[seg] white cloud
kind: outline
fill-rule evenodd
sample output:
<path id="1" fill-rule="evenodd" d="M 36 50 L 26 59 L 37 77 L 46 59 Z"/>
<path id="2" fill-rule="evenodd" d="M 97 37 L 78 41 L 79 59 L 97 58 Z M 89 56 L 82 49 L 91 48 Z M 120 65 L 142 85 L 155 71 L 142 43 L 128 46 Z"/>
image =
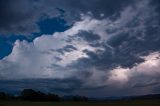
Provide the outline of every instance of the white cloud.
<path id="1" fill-rule="evenodd" d="M 37 37 L 32 43 L 28 43 L 27 41 L 21 41 L 17 40 L 14 45 L 12 52 L 9 56 L 7 56 L 0 61 L 0 75 L 2 79 L 13 79 L 34 78 L 66 78 L 72 75 L 72 69 L 70 70 L 62 70 L 60 71 L 53 67 L 55 65 L 59 65 L 60 67 L 64 67 L 80 58 L 85 57 L 89 57 L 82 51 L 87 50 L 94 52 L 97 50 L 102 49 L 101 47 L 94 47 L 90 46 L 88 42 L 84 40 L 80 39 L 74 39 L 69 42 L 66 41 L 72 36 L 74 36 L 80 32 L 78 31 L 92 31 L 96 33 L 97 26 L 102 27 L 104 27 L 98 24 L 103 23 L 99 20 L 93 19 L 87 16 L 83 16 L 82 20 L 74 24 L 73 27 L 68 30 L 64 32 L 58 33 L 56 33 L 52 35 L 42 35 L 41 37 Z M 64 54 L 62 54 L 57 50 L 59 49 L 63 49 L 63 48 L 68 45 L 72 45 L 77 49 L 69 52 L 64 52 Z M 61 59 L 57 61 L 57 57 Z"/>
<path id="2" fill-rule="evenodd" d="M 147 76 L 155 76 L 160 75 L 160 69 L 159 71 L 160 67 L 160 53 L 158 52 L 154 52 L 156 53 L 151 53 L 150 55 L 143 57 L 145 60 L 146 61 L 140 64 L 135 67 L 132 68 L 133 71 L 134 69 L 134 71 Z"/>
<path id="3" fill-rule="evenodd" d="M 139 64 L 138 64 L 131 68 L 124 68 L 120 67 L 120 66 L 115 68 L 111 70 L 107 70 L 106 68 L 106 71 L 102 70 L 98 70 L 94 68 L 90 69 L 92 70 L 92 73 L 90 77 L 86 78 L 86 80 L 84 84 L 82 85 L 85 87 L 89 86 L 90 87 L 99 87 L 104 86 L 113 87 L 118 87 L 122 88 L 131 87 L 135 86 L 136 84 L 140 84 L 139 86 L 151 85 L 155 83 L 155 84 L 160 83 L 159 77 L 160 75 L 160 54 L 159 52 L 155 52 L 143 57 L 142 57 L 145 61 Z M 145 90 L 147 90 L 146 88 Z"/>
<path id="4" fill-rule="evenodd" d="M 129 78 L 129 76 L 130 72 L 129 74 L 130 70 L 128 69 L 124 69 L 120 67 L 119 67 L 115 69 L 114 69 L 110 72 L 108 82 L 111 84 L 116 83 L 120 84 L 124 84 L 124 83 L 128 82 Z"/>
<path id="5" fill-rule="evenodd" d="M 159 80 L 157 78 L 160 74 L 160 53 L 158 52 L 154 52 L 156 53 L 152 53 L 147 56 L 143 57 L 145 61 L 131 68 L 123 68 L 119 67 L 115 69 L 114 69 L 109 72 L 110 74 L 109 78 L 107 82 L 109 84 L 113 84 L 115 83 L 119 85 L 120 83 L 120 85 L 130 83 L 134 84 L 139 83 L 140 80 L 142 84 L 150 83 L 150 81 L 154 81 L 156 82 L 157 80 L 159 84 Z"/>
<path id="6" fill-rule="evenodd" d="M 84 31 L 91 32 L 100 36 L 102 38 L 97 42 L 101 43 L 102 42 L 106 43 L 109 38 L 120 33 L 124 31 L 129 32 L 134 29 L 143 30 L 144 24 L 143 22 L 139 25 L 132 27 L 127 27 L 127 24 L 136 18 L 139 18 L 138 21 L 145 21 L 152 17 L 154 13 L 152 8 L 147 4 L 149 3 L 145 1 L 141 1 L 143 2 L 137 3 L 136 7 L 134 8 L 130 6 L 124 9 L 121 13 L 119 18 L 115 20 L 110 20 L 109 18 L 100 20 L 91 18 L 90 16 L 82 15 L 81 21 L 77 22 L 69 29 L 63 32 L 58 32 L 51 35 L 43 35 L 35 39 L 31 44 L 26 41 L 16 41 L 11 54 L 0 61 L 0 79 L 12 79 L 35 78 L 67 78 L 73 76 L 76 72 L 81 70 L 71 69 L 65 68 L 71 63 L 72 63 L 80 58 L 89 58 L 87 54 L 82 51 L 84 50 L 88 50 L 96 53 L 97 50 L 105 50 L 101 47 L 94 47 L 90 46 L 88 42 L 82 39 L 71 39 L 70 43 L 68 40 L 73 37 L 79 33 L 80 31 Z M 98 84 L 100 82 L 105 85 L 111 82 L 115 83 L 119 82 L 122 84 L 127 83 L 132 77 L 143 74 L 144 75 L 157 75 L 159 66 L 159 62 L 152 60 L 148 59 L 143 63 L 139 64 L 131 69 L 124 69 L 119 67 L 113 70 L 111 70 L 109 74 L 107 70 L 102 72 L 96 69 L 93 70 L 93 75 L 89 78 L 85 78 L 89 80 L 83 85 L 92 85 L 96 86 L 96 84 L 92 82 L 94 78 L 94 81 Z M 63 48 L 68 45 L 72 45 L 77 49 L 70 52 L 66 52 L 62 54 L 56 51 Z M 67 70 L 57 70 L 54 65 L 64 68 Z M 112 33 L 108 33 L 107 30 L 111 30 Z M 57 60 L 57 57 L 61 59 Z M 152 72 L 149 70 L 155 70 Z M 100 79 L 103 77 L 105 79 Z M 107 80 L 108 75 L 109 79 Z M 92 66 L 95 67 L 97 66 Z"/>

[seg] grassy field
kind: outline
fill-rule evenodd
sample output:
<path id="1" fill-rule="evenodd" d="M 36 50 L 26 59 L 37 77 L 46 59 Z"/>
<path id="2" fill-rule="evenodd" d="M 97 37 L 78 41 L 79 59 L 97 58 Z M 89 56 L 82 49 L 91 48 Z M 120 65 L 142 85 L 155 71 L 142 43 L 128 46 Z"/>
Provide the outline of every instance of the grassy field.
<path id="1" fill-rule="evenodd" d="M 160 101 L 158 100 L 143 100 L 139 101 L 124 101 L 108 102 L 31 102 L 15 101 L 0 101 L 0 106 L 160 106 Z"/>

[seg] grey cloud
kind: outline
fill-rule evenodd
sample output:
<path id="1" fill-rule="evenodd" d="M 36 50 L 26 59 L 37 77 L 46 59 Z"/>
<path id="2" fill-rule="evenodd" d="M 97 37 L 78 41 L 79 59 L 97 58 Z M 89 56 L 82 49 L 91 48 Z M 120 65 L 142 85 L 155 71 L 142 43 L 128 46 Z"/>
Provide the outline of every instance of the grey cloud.
<path id="1" fill-rule="evenodd" d="M 93 17 L 97 18 L 101 18 L 100 14 L 104 14 L 103 18 L 114 15 L 114 14 L 118 14 L 126 5 L 131 4 L 131 0 L 122 0 L 124 1 L 118 0 L 106 0 L 108 1 L 102 0 L 77 0 L 79 1 L 71 0 L 66 0 L 68 1 L 62 0 L 24 0 L 26 1 L 18 0 L 13 0 L 15 1 L 9 0 L 1 0 L 0 3 L 0 18 L 1 16 L 0 23 L 0 32 L 3 34 L 13 34 L 28 35 L 34 32 L 39 32 L 39 27 L 38 29 L 37 22 L 38 22 L 42 19 L 48 18 L 59 17 L 64 18 L 69 23 L 75 22 L 75 21 L 80 19 L 80 14 L 88 14 L 88 12 L 91 12 Z"/>
<path id="2" fill-rule="evenodd" d="M 160 42 L 159 31 L 159 21 L 157 17 L 157 13 L 153 5 L 147 4 L 146 0 L 139 2 L 138 0 L 135 5 L 130 5 L 127 7 L 119 10 L 119 3 L 114 5 L 118 6 L 113 13 L 119 11 L 120 12 L 116 19 L 111 19 L 107 18 L 101 19 L 97 16 L 99 14 L 108 8 L 110 8 L 106 6 L 113 2 L 109 1 L 99 1 L 93 0 L 93 4 L 89 4 L 90 0 L 85 2 L 82 0 L 78 5 L 73 5 L 75 1 L 64 2 L 60 1 L 54 4 L 58 6 L 58 3 L 62 2 L 62 8 L 66 12 L 63 14 L 68 14 L 67 10 L 73 14 L 77 12 L 78 14 L 87 12 L 93 8 L 96 11 L 91 11 L 96 16 L 89 15 L 91 17 L 83 17 L 87 19 L 79 21 L 70 29 L 66 31 L 61 33 L 57 33 L 52 36 L 48 36 L 44 35 L 35 39 L 33 43 L 17 42 L 14 47 L 15 50 L 7 57 L 1 61 L 0 67 L 0 71 L 5 69 L 7 73 L 1 72 L 0 76 L 8 77 L 4 75 L 10 75 L 12 67 L 21 66 L 17 73 L 21 75 L 20 79 L 24 77 L 29 79 L 33 77 L 39 78 L 54 78 L 55 82 L 46 81 L 49 83 L 52 83 L 59 86 L 57 87 L 50 85 L 45 85 L 49 88 L 67 92 L 72 91 L 75 93 L 77 93 L 89 95 L 93 95 L 95 91 L 100 94 L 96 94 L 100 96 L 107 95 L 113 95 L 120 94 L 118 95 L 131 94 L 144 94 L 147 92 L 153 92 L 151 91 L 146 91 L 150 89 L 140 87 L 140 91 L 137 91 L 138 88 L 133 86 L 141 86 L 153 83 L 145 83 L 154 78 L 156 83 L 158 82 L 157 77 L 158 79 L 159 74 L 155 74 L 159 65 L 156 66 L 152 74 L 147 76 L 145 72 L 150 72 L 150 70 L 143 72 L 142 67 L 146 60 L 141 56 L 146 56 L 153 52 L 159 51 L 160 50 L 159 46 Z M 8 59 L 9 63 L 12 60 L 16 60 L 19 64 L 4 67 L 4 65 L 8 65 L 3 61 Z M 98 2 L 98 4 L 104 3 L 105 7 L 100 8 L 95 8 Z M 120 86 L 121 87 L 117 87 L 115 83 L 117 79 L 121 81 Z M 39 3 L 48 3 L 52 4 L 54 1 L 47 2 L 39 0 Z M 106 11 L 104 14 L 106 17 L 111 14 Z M 139 68 L 138 72 L 133 69 L 138 67 Z M 129 79 L 128 73 L 133 73 Z M 13 79 L 18 75 L 12 75 Z M 111 80 L 112 85 L 107 84 Z M 137 84 L 137 82 L 142 82 L 142 84 Z M 73 7 L 67 6 L 72 4 Z M 44 51 L 43 55 L 40 51 Z M 43 79 L 42 80 L 42 85 L 44 84 Z M 122 67 L 118 70 L 117 67 Z M 89 8 L 82 8 L 84 6 Z M 16 55 L 17 52 L 21 54 Z M 21 63 L 22 60 L 26 60 Z M 29 74 L 30 71 L 32 75 Z M 102 94 L 105 92 L 107 94 Z M 70 80 L 66 79 L 69 78 Z"/>
<path id="3" fill-rule="evenodd" d="M 82 64 L 82 66 L 87 64 L 88 66 L 93 67 L 91 66 L 96 66 L 102 70 L 107 69 L 113 68 L 118 66 L 127 67 L 132 67 L 136 64 L 140 63 L 144 61 L 140 56 L 144 56 L 147 55 L 152 52 L 158 51 L 160 50 L 159 45 L 160 40 L 159 33 L 160 35 L 159 29 L 160 27 L 157 19 L 156 18 L 158 14 L 155 11 L 147 15 L 151 15 L 149 17 L 141 16 L 141 12 L 146 11 L 144 10 L 139 12 L 138 12 L 136 16 L 132 17 L 132 20 L 127 23 L 122 27 L 119 29 L 113 28 L 113 32 L 107 31 L 106 29 L 106 31 L 109 35 L 110 36 L 107 42 L 100 44 L 97 46 L 101 46 L 106 50 L 100 54 L 98 54 L 94 52 L 88 51 L 84 51 L 89 57 L 90 58 L 85 58 L 79 59 L 76 66 L 78 66 L 78 64 Z M 140 25 L 142 20 L 139 18 L 143 17 L 144 26 L 143 27 L 139 27 L 142 25 Z M 153 10 L 151 6 L 143 8 L 145 9 L 149 8 L 149 10 Z M 110 49 L 107 45 L 111 46 L 111 48 Z M 136 12 L 138 10 L 134 9 L 136 10 L 132 12 Z M 156 15 L 153 14 L 156 13 Z"/>
<path id="4" fill-rule="evenodd" d="M 109 38 L 107 43 L 111 46 L 114 47 L 116 47 L 123 44 L 124 41 L 128 38 L 129 34 L 128 32 L 123 32 L 119 34 L 118 34 L 114 36 L 114 34 L 110 39 Z"/>
<path id="5" fill-rule="evenodd" d="M 160 84 L 159 82 L 151 82 L 153 83 L 144 84 L 138 83 L 133 86 L 134 87 L 147 87 L 152 86 L 156 86 Z"/>
<path id="6" fill-rule="evenodd" d="M 33 14 L 29 12 L 33 10 L 33 9 L 32 5 L 31 8 L 28 3 L 30 2 L 28 1 L 24 1 L 18 0 L 14 1 L 8 0 L 1 0 L 0 3 L 0 18 L 1 16 L 0 23 L 0 28 L 1 33 L 8 33 L 13 34 L 11 33 L 15 34 L 15 33 L 19 34 L 20 32 L 24 33 L 25 32 L 30 33 L 32 31 L 37 31 L 36 25 L 34 21 L 35 19 L 33 18 L 35 18 Z"/>
<path id="7" fill-rule="evenodd" d="M 29 35 L 34 32 L 39 32 L 39 31 L 38 27 L 36 23 L 42 18 L 43 18 L 44 15 L 51 16 L 50 10 L 51 9 L 46 6 L 46 8 L 43 6 L 42 8 L 40 4 L 39 4 L 34 0 L 24 0 L 26 1 L 18 0 L 13 0 L 15 1 L 9 0 L 1 0 L 0 3 L 0 18 L 1 16 L 0 23 L 0 33 L 3 34 L 10 34 Z M 57 10 L 53 7 L 52 8 L 52 16 L 57 16 L 59 14 Z"/>
<path id="8" fill-rule="evenodd" d="M 93 42 L 97 40 L 100 40 L 100 36 L 96 34 L 94 34 L 91 32 L 84 31 L 80 31 L 77 35 L 78 37 L 84 39 L 84 40 L 89 42 Z"/>
<path id="9" fill-rule="evenodd" d="M 42 19 L 48 18 L 59 17 L 64 18 L 67 22 L 71 24 L 76 21 L 80 19 L 80 15 L 83 14 L 87 14 L 94 18 L 99 19 L 110 18 L 108 19 L 114 20 L 120 17 L 120 12 L 130 5 L 134 6 L 135 4 L 136 6 L 135 1 L 131 0 L 122 0 L 124 1 L 118 0 L 106 0 L 108 1 L 102 0 L 77 0 L 79 1 L 71 0 L 66 0 L 68 1 L 60 0 L 24 0 L 26 1 L 17 0 L 11 1 L 13 0 L 1 0 L 0 3 L 0 18 L 1 16 L 0 23 L 0 32 L 3 34 L 15 34 L 26 35 L 30 34 L 34 32 L 39 32 L 39 27 L 38 29 L 37 22 L 38 22 Z M 151 3 L 154 5 L 160 3 L 155 2 Z"/>
<path id="10" fill-rule="evenodd" d="M 11 89 L 14 90 L 9 92 L 14 92 L 18 91 L 17 92 L 22 90 L 26 88 L 31 88 L 37 90 L 39 90 L 47 92 L 56 92 L 65 93 L 67 94 L 72 93 L 72 92 L 80 87 L 82 82 L 79 80 L 75 78 L 72 78 L 68 79 L 30 79 L 14 80 L 1 80 L 0 83 L 0 89 L 1 91 L 12 90 L 8 88 L 13 88 Z"/>
<path id="11" fill-rule="evenodd" d="M 126 0 L 123 1 L 119 0 L 109 0 L 105 1 L 103 0 L 86 0 L 88 1 L 82 0 L 78 0 L 79 3 L 76 3 L 78 2 L 74 0 L 70 0 L 66 2 L 65 2 L 62 0 L 60 0 L 60 2 L 62 5 L 62 9 L 63 9 L 69 14 L 75 14 L 72 16 L 79 16 L 79 12 L 80 13 L 88 14 L 86 13 L 91 12 L 94 18 L 101 18 L 100 14 L 104 14 L 104 17 L 106 17 L 114 15 L 116 13 L 118 14 L 127 4 L 132 3 L 132 1 Z M 69 10 L 70 11 L 67 11 L 65 10 Z M 78 11 L 78 15 L 77 13 Z"/>
<path id="12" fill-rule="evenodd" d="M 78 49 L 72 45 L 67 45 L 61 49 L 55 50 L 53 51 L 56 51 L 62 54 L 64 54 L 66 52 L 70 52 Z"/>

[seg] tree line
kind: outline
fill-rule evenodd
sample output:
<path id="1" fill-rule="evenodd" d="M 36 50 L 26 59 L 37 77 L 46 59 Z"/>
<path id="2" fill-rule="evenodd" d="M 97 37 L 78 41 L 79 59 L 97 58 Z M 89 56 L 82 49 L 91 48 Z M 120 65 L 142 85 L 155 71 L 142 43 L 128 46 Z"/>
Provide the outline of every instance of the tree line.
<path id="1" fill-rule="evenodd" d="M 3 92 L 0 92 L 0 100 L 17 100 L 32 101 L 88 101 L 88 98 L 84 96 L 75 95 L 77 96 L 60 97 L 59 95 L 52 93 L 44 93 L 40 91 L 36 91 L 32 89 L 25 89 L 19 94 L 21 95 L 16 96 L 7 94 Z"/>

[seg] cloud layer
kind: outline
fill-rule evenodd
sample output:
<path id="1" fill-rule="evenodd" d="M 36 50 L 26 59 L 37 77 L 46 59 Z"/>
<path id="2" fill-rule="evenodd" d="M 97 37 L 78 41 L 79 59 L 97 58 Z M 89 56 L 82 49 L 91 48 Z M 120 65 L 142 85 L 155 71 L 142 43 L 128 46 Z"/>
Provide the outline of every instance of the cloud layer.
<path id="1" fill-rule="evenodd" d="M 159 70 L 160 66 L 160 55 L 159 51 L 160 49 L 159 45 L 160 40 L 159 33 L 160 35 L 159 19 L 158 21 L 159 14 L 156 10 L 156 5 L 151 4 L 151 0 L 136 1 L 129 5 L 127 0 L 122 3 L 111 6 L 113 7 L 118 5 L 118 7 L 109 14 L 110 10 L 107 9 L 106 5 L 112 4 L 110 0 L 107 2 L 103 0 L 98 1 L 94 0 L 93 3 L 95 5 L 90 5 L 82 0 L 78 6 L 78 7 L 69 12 L 79 11 L 78 12 L 80 19 L 75 19 L 71 28 L 63 32 L 57 32 L 51 35 L 42 35 L 34 39 L 32 43 L 25 40 L 22 41 L 18 40 L 15 43 L 11 54 L 0 60 L 0 81 L 1 79 L 0 85 L 6 86 L 3 81 L 8 80 L 18 80 L 21 88 L 21 81 L 28 87 L 31 79 L 33 80 L 43 88 L 56 90 L 58 89 L 67 88 L 63 91 L 89 95 L 93 95 L 95 91 L 99 92 L 99 96 L 105 96 L 105 92 L 111 95 L 139 94 L 152 93 L 158 92 L 160 72 Z M 63 3 L 62 9 L 71 10 L 70 4 Z M 102 4 L 106 4 L 105 6 L 94 11 L 96 3 Z M 77 8 L 83 4 L 84 10 Z M 66 20 L 74 20 L 70 17 L 65 17 Z M 49 80 L 49 82 L 43 87 L 44 82 Z M 19 24 L 13 27 L 16 29 Z M 58 86 L 51 86 L 52 83 Z M 49 3 L 42 0 L 40 2 Z M 70 1 L 66 3 L 75 3 Z M 136 91 L 139 87 L 140 91 Z M 44 10 L 45 12 L 50 10 Z M 26 83 L 28 79 L 29 83 Z M 39 5 L 39 1 L 38 4 L 34 5 Z M 88 8 L 84 8 L 88 6 Z"/>
<path id="2" fill-rule="evenodd" d="M 0 23 L 0 28 L 1 34 L 11 34 L 30 35 L 35 32 L 39 32 L 39 29 L 37 23 L 42 20 L 47 18 L 51 19 L 55 17 L 60 17 L 66 20 L 70 24 L 71 24 L 77 20 L 79 20 L 80 14 L 88 14 L 92 13 L 92 14 L 95 18 L 99 18 L 113 15 L 114 13 L 118 13 L 122 8 L 130 3 L 130 0 L 124 0 L 123 2 L 120 0 L 106 0 L 108 1 L 102 0 L 77 0 L 79 1 L 69 0 L 66 1 L 62 0 L 24 0 L 26 1 L 18 0 L 13 0 L 15 1 L 9 0 L 1 0 L 0 3 L 0 18 L 1 16 Z M 113 2 L 117 1 L 116 2 L 116 3 Z"/>

